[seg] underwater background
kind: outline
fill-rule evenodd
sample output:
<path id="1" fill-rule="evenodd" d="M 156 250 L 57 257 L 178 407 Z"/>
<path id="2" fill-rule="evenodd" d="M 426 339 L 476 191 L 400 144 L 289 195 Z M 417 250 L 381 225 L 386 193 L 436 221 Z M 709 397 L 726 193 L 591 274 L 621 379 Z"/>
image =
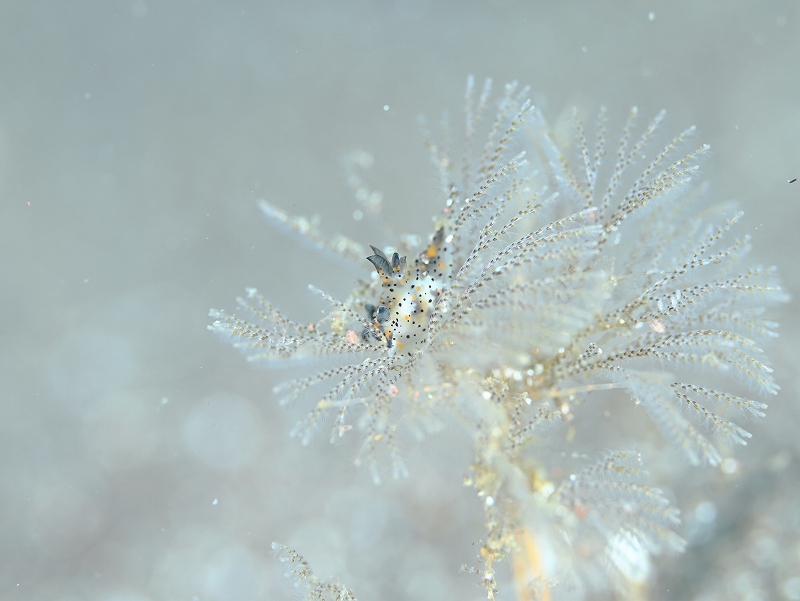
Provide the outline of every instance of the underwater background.
<path id="1" fill-rule="evenodd" d="M 358 150 L 370 153 L 369 185 L 383 192 L 384 216 L 395 232 L 427 236 L 442 199 L 417 120 L 423 112 L 434 129 L 444 110 L 459 124 L 467 75 L 531 85 L 533 101 L 553 124 L 577 106 L 591 116 L 601 104 L 609 107 L 611 148 L 631 106 L 637 105 L 645 121 L 664 107 L 668 135 L 697 124 L 696 141 L 711 144 L 711 157 L 700 165 L 716 201 L 738 200 L 757 260 L 779 268 L 785 289 L 797 297 L 800 200 L 800 156 L 800 2 L 684 2 L 364 1 L 322 2 L 7 2 L 0 5 L 0 304 L 4 317 L 0 339 L 0 598 L 111 601 L 291 599 L 295 595 L 269 545 L 276 539 L 301 551 L 320 576 L 336 575 L 363 600 L 480 599 L 486 594 L 459 566 L 473 563 L 484 527 L 481 505 L 462 482 L 472 445 L 454 424 L 421 442 L 402 441 L 411 476 L 375 487 L 366 469 L 353 467 L 358 435 L 332 448 L 324 431 L 308 448 L 289 437 L 290 426 L 307 408 L 279 407 L 271 390 L 282 374 L 255 368 L 207 331 L 209 307 L 231 306 L 245 286 L 255 286 L 299 322 L 319 319 L 321 303 L 307 292 L 309 282 L 342 298 L 373 268 L 365 261 L 363 274 L 342 266 L 265 223 L 257 204 L 261 198 L 295 215 L 318 215 L 326 233 L 342 232 L 364 244 L 392 244 L 355 217 L 343 157 Z M 657 482 L 683 512 L 684 555 L 659 559 L 647 599 L 800 599 L 800 386 L 799 321 L 792 302 L 767 315 L 781 324 L 780 337 L 767 349 L 781 390 L 762 420 L 745 424 L 754 437 L 737 451 L 732 472 L 693 467 L 682 480 Z M 662 443 L 665 461 L 682 462 L 681 456 Z M 635 442 L 621 415 L 612 426 Z M 516 598 L 507 583 L 500 598 Z"/>

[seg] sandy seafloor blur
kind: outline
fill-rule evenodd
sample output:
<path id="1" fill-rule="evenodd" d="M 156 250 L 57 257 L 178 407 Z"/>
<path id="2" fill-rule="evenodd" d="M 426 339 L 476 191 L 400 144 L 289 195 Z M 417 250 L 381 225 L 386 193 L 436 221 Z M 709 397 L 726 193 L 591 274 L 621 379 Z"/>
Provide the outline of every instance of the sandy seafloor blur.
<path id="1" fill-rule="evenodd" d="M 527 82 L 551 120 L 574 103 L 591 112 L 606 103 L 617 126 L 631 104 L 639 104 L 643 119 L 666 107 L 669 135 L 694 122 L 714 154 L 703 166 L 718 199 L 739 198 L 760 260 L 779 265 L 787 288 L 800 292 L 797 241 L 800 199 L 800 150 L 800 2 L 566 2 L 397 0 L 393 2 L 124 1 L 0 2 L 0 409 L 0 600 L 249 601 L 293 598 L 269 547 L 274 539 L 299 547 L 321 575 L 337 574 L 365 601 L 481 599 L 485 594 L 458 567 L 473 560 L 482 531 L 480 505 L 459 483 L 470 458 L 469 444 L 454 427 L 420 445 L 405 442 L 412 478 L 375 489 L 365 471 L 351 467 L 359 437 L 332 450 L 325 435 L 308 449 L 289 439 L 287 429 L 304 408 L 280 409 L 270 394 L 276 375 L 253 367 L 207 331 L 209 307 L 232 309 L 246 286 L 256 286 L 297 319 L 314 319 L 321 305 L 306 295 L 310 281 L 344 297 L 359 274 L 345 271 L 263 223 L 255 201 L 263 197 L 292 212 L 321 215 L 326 232 L 344 231 L 365 243 L 388 244 L 356 221 L 339 158 L 360 148 L 376 156 L 371 179 L 386 195 L 388 221 L 395 230 L 426 234 L 440 197 L 416 124 L 419 112 L 436 121 L 446 108 L 459 118 L 466 75 Z M 781 337 L 770 353 L 782 391 L 763 422 L 746 424 L 755 437 L 739 454 L 741 474 L 730 479 L 700 468 L 670 492 L 686 515 L 683 533 L 693 543 L 684 557 L 663 561 L 652 599 L 800 599 L 800 420 L 796 307 L 772 313 L 782 322 Z"/>

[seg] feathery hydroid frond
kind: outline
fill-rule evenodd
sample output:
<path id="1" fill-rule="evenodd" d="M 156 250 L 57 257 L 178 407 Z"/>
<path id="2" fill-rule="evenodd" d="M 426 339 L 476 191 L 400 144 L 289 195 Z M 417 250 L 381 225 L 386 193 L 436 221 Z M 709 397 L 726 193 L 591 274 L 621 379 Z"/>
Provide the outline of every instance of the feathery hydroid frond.
<path id="1" fill-rule="evenodd" d="M 292 432 L 306 444 L 323 421 L 332 420 L 332 442 L 358 423 L 365 437 L 359 457 L 379 480 L 378 445 L 388 449 L 395 477 L 407 474 L 396 440 L 400 427 L 448 411 L 466 425 L 475 441 L 475 460 L 466 479 L 485 502 L 488 532 L 482 548 L 482 580 L 491 599 L 495 595 L 494 562 L 541 545 L 553 549 L 548 571 L 537 576 L 539 584 L 570 573 L 597 583 L 593 570 L 602 563 L 616 587 L 647 577 L 650 555 L 681 550 L 677 514 L 659 490 L 646 486 L 637 453 L 612 453 L 600 463 L 559 484 L 546 451 L 552 424 L 570 421 L 595 393 L 613 391 L 630 399 L 630 407 L 642 407 L 663 436 L 692 463 L 718 465 L 723 458 L 716 441 L 745 445 L 751 435 L 734 421 L 746 415 L 763 417 L 766 404 L 756 399 L 779 392 L 761 345 L 775 336 L 775 324 L 763 318 L 764 308 L 786 300 L 774 270 L 749 262 L 750 238 L 737 232 L 743 214 L 729 203 L 705 209 L 708 186 L 698 182 L 699 162 L 709 153 L 707 145 L 691 145 L 696 128 L 687 128 L 644 159 L 660 135 L 664 111 L 640 129 L 636 107 L 630 111 L 614 153 L 607 150 L 609 111 L 600 109 L 593 133 L 573 111 L 574 148 L 563 148 L 541 114 L 517 83 L 506 84 L 493 108 L 491 81 L 478 90 L 470 77 L 466 90 L 464 156 L 458 165 L 444 145 L 425 142 L 442 181 L 443 205 L 427 242 L 404 257 L 410 238 L 395 241 L 395 247 L 365 246 L 343 238 L 326 241 L 314 221 L 290 216 L 263 200 L 262 211 L 274 223 L 307 239 L 315 248 L 372 266 L 374 272 L 343 301 L 312 287 L 331 311 L 317 323 L 303 324 L 288 319 L 253 289 L 239 303 L 239 316 L 213 310 L 211 329 L 255 361 L 279 365 L 318 357 L 327 363 L 318 373 L 292 380 L 275 389 L 284 400 L 309 399 L 312 409 Z M 349 177 L 363 208 L 376 218 L 385 197 L 370 192 L 358 175 Z M 569 555 L 582 540 L 585 557 Z M 582 432 L 568 434 L 579 447 Z"/>
<path id="2" fill-rule="evenodd" d="M 283 544 L 272 542 L 272 549 L 280 562 L 287 564 L 286 577 L 291 579 L 295 587 L 304 592 L 303 601 L 357 601 L 353 592 L 348 588 L 336 580 L 320 580 L 315 574 L 305 558 L 295 550 Z"/>

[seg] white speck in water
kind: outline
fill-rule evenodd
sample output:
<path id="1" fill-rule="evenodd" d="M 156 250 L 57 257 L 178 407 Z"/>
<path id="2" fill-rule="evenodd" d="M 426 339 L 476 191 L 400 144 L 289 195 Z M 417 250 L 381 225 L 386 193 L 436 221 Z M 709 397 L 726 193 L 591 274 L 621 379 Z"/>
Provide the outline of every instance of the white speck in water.
<path id="1" fill-rule="evenodd" d="M 84 93 L 83 97 L 88 100 L 89 99 L 91 98 L 91 94 L 89 92 L 85 92 L 87 93 Z"/>
<path id="2" fill-rule="evenodd" d="M 214 506 L 218 505 L 218 499 L 216 498 L 212 501 L 212 505 Z"/>
<path id="3" fill-rule="evenodd" d="M 384 111 L 388 111 L 389 109 L 389 105 L 384 105 L 383 108 Z"/>
<path id="4" fill-rule="evenodd" d="M 353 219 L 357 221 L 359 221 L 364 218 L 363 217 L 364 215 L 362 211 L 357 209 L 353 213 Z"/>
<path id="5" fill-rule="evenodd" d="M 649 21 L 654 21 L 656 17 L 656 16 L 655 12 L 651 11 L 650 13 L 649 11 L 648 17 Z"/>
<path id="6" fill-rule="evenodd" d="M 491 506 L 490 507 L 494 505 L 494 500 L 492 496 L 487 496 L 485 501 L 487 506 Z"/>

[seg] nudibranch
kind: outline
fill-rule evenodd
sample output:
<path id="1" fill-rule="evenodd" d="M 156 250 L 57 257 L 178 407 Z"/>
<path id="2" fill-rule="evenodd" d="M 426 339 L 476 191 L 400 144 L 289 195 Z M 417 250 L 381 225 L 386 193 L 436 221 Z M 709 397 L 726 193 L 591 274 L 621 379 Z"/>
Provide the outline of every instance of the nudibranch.
<path id="1" fill-rule="evenodd" d="M 450 253 L 445 237 L 444 228 L 439 228 L 427 247 L 411 265 L 395 251 L 390 257 L 377 247 L 371 246 L 374 254 L 366 258 L 374 267 L 381 281 L 382 293 L 378 306 L 366 303 L 365 308 L 374 329 L 365 329 L 362 336 L 365 340 L 385 340 L 386 347 L 394 352 L 402 352 L 411 355 L 423 348 L 428 338 L 428 328 L 432 314 L 451 276 L 452 265 Z"/>

